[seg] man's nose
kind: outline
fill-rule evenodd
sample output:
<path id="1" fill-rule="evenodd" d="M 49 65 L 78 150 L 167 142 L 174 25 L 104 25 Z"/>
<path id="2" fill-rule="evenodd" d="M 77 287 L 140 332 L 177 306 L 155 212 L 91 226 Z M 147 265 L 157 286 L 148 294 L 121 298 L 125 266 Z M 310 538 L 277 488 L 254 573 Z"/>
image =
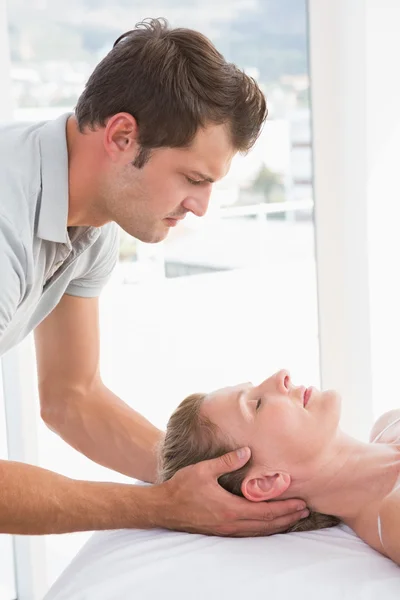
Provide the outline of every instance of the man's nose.
<path id="1" fill-rule="evenodd" d="M 204 216 L 206 214 L 208 207 L 211 193 L 211 189 L 195 195 L 186 198 L 183 203 L 183 207 L 188 211 L 192 212 L 195 216 L 200 217 Z"/>

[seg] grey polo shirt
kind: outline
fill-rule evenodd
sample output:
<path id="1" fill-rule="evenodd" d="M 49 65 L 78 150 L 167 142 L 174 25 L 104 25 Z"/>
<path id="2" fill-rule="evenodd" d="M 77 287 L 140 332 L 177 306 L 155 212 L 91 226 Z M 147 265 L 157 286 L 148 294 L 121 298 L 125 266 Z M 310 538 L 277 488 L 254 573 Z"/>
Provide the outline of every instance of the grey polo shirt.
<path id="1" fill-rule="evenodd" d="M 53 121 L 30 124 L 14 123 L 0 127 L 0 356 L 28 335 L 53 309 L 65 293 L 76 296 L 97 297 L 108 279 L 117 260 L 118 250 L 118 227 L 113 223 L 100 228 L 88 227 L 67 227 L 68 201 L 68 162 L 66 138 L 66 125 L 69 113 Z"/>

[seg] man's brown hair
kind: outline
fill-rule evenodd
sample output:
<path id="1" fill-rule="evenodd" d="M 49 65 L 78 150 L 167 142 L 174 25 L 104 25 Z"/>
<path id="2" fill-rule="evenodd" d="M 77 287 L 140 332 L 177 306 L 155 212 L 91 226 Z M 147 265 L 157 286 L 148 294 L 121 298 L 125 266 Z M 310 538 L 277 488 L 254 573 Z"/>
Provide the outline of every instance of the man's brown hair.
<path id="1" fill-rule="evenodd" d="M 148 19 L 136 25 L 134 29 L 120 36 L 116 41 L 113 48 L 97 66 L 90 77 L 76 105 L 75 112 L 80 131 L 105 125 L 107 118 L 120 112 L 127 112 L 135 118 L 138 124 L 139 143 L 143 152 L 160 147 L 186 147 L 190 145 L 198 129 L 209 124 L 226 124 L 229 128 L 233 148 L 242 153 L 250 149 L 256 140 L 267 115 L 266 100 L 256 81 L 232 64 L 227 62 L 206 37 L 197 31 L 185 28 L 169 28 L 167 21 L 163 19 Z"/>

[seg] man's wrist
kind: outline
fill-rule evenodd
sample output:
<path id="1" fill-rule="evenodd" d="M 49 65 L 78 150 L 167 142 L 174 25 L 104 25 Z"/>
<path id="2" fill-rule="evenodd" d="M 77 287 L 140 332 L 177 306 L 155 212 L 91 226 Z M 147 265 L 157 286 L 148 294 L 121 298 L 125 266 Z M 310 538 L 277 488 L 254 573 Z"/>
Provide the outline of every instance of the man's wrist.
<path id="1" fill-rule="evenodd" d="M 144 496 L 142 502 L 144 503 L 146 524 L 145 523 L 144 528 L 153 528 L 166 527 L 168 507 L 168 496 L 165 483 L 148 486 L 141 486 L 144 493 Z"/>

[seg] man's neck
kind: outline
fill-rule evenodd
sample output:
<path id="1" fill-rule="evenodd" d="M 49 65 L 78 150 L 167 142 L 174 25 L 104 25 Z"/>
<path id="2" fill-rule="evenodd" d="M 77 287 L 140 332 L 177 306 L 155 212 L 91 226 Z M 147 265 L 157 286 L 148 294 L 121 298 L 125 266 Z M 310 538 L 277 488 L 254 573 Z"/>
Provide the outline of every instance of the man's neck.
<path id="1" fill-rule="evenodd" d="M 101 132 L 89 132 L 84 134 L 79 131 L 75 116 L 70 116 L 67 122 L 66 133 L 68 153 L 69 187 L 68 227 L 89 226 L 99 227 L 107 221 L 102 217 L 98 206 L 96 184 L 94 175 L 99 172 L 100 164 L 100 146 L 98 138 Z"/>

